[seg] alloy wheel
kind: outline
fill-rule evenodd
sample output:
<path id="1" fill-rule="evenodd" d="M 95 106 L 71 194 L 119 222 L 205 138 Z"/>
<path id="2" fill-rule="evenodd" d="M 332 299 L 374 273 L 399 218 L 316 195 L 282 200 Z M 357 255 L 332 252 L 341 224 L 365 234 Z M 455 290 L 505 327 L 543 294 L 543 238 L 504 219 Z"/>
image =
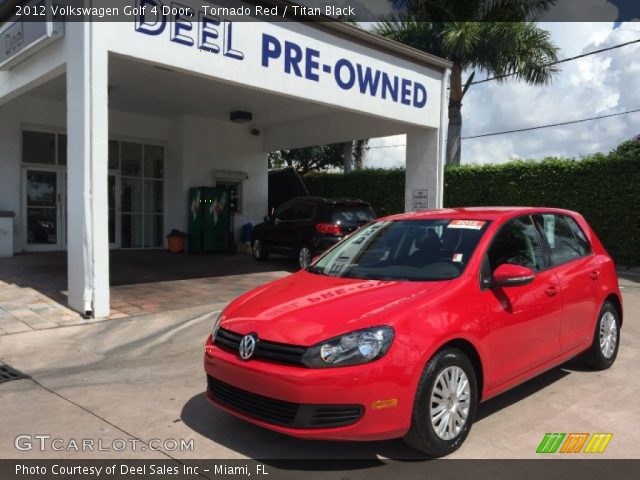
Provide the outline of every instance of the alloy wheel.
<path id="1" fill-rule="evenodd" d="M 261 257 L 262 249 L 260 240 L 256 239 L 254 242 L 253 247 L 253 252 L 254 258 L 258 259 Z"/>
<path id="2" fill-rule="evenodd" d="M 304 269 L 308 267 L 311 262 L 311 253 L 308 247 L 305 246 L 300 249 L 299 254 L 299 265 L 301 269 Z"/>
<path id="3" fill-rule="evenodd" d="M 601 318 L 599 331 L 600 347 L 602 354 L 606 359 L 610 359 L 613 355 L 615 351 L 617 342 L 617 325 L 615 317 L 609 310 Z"/>
<path id="4" fill-rule="evenodd" d="M 462 368 L 455 366 L 451 366 L 444 369 L 438 376 L 434 384 L 430 401 L 430 418 L 434 431 L 438 437 L 444 440 L 451 440 L 459 435 L 467 421 L 470 409 L 471 391 L 468 377 Z"/>

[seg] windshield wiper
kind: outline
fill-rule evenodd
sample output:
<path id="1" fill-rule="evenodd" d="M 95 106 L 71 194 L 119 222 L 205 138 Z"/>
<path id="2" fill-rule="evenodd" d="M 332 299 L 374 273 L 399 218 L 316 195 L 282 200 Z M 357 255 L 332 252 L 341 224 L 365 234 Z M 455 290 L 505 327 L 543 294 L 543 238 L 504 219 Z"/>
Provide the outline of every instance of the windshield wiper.
<path id="1" fill-rule="evenodd" d="M 309 266 L 304 269 L 307 271 L 307 272 L 317 274 L 323 274 L 324 270 L 324 268 L 315 266 Z"/>

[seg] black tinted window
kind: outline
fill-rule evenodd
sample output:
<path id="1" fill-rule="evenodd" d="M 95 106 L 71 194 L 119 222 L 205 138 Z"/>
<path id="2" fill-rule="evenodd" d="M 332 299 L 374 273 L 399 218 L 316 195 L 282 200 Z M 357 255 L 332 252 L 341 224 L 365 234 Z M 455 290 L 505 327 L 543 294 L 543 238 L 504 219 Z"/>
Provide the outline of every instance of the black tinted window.
<path id="1" fill-rule="evenodd" d="M 536 222 L 540 227 L 543 232 L 551 251 L 551 258 L 552 264 L 557 265 L 573 260 L 582 256 L 580 248 L 568 224 L 563 216 L 551 214 L 541 214 L 534 217 Z"/>
<path id="2" fill-rule="evenodd" d="M 316 207 L 313 203 L 307 202 L 295 202 L 292 211 L 292 220 L 299 221 L 312 220 L 315 215 Z"/>
<path id="3" fill-rule="evenodd" d="M 365 205 L 336 205 L 331 208 L 331 216 L 330 223 L 337 224 L 362 224 L 367 223 L 375 218 L 375 216 L 371 208 Z"/>
<path id="4" fill-rule="evenodd" d="M 488 252 L 488 261 L 492 272 L 500 265 L 508 263 L 523 266 L 539 272 L 544 266 L 544 261 L 542 251 L 535 228 L 529 216 L 512 220 L 503 226 L 495 237 Z"/>
<path id="5" fill-rule="evenodd" d="M 572 217 L 564 217 L 572 231 L 577 241 L 580 248 L 581 255 L 585 256 L 591 253 L 591 246 L 585 234 L 578 224 Z"/>
<path id="6" fill-rule="evenodd" d="M 288 202 L 280 206 L 276 211 L 275 216 L 278 220 L 285 221 L 293 219 L 294 209 L 293 203 Z"/>

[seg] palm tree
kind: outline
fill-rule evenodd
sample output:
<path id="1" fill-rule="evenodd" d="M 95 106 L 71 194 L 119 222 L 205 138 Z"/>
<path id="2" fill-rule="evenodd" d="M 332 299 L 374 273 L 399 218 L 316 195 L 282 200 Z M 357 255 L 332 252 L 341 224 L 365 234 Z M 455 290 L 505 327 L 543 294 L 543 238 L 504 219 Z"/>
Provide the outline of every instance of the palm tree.
<path id="1" fill-rule="evenodd" d="M 549 32 L 538 27 L 534 22 L 528 21 L 554 4 L 556 0 L 413 0 L 408 3 L 407 13 L 381 21 L 373 28 L 376 33 L 416 48 L 450 60 L 453 64 L 451 72 L 448 139 L 446 157 L 446 165 L 459 165 L 461 152 L 462 101 L 477 71 L 502 81 L 511 76 L 535 85 L 549 84 L 553 75 L 557 70 L 552 64 L 557 61 L 557 48 L 551 40 Z M 467 69 L 471 69 L 471 74 L 463 85 L 462 76 Z"/>

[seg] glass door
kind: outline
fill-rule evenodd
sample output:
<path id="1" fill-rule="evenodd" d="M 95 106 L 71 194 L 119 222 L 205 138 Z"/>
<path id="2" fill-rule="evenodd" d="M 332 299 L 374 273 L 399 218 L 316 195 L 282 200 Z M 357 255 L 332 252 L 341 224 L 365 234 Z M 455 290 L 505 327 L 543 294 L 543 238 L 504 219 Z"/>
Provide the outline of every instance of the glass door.
<path id="1" fill-rule="evenodd" d="M 66 248 L 66 189 L 64 172 L 57 168 L 38 167 L 24 169 L 25 199 L 24 203 L 25 213 L 26 244 L 25 249 L 31 251 L 59 250 Z"/>

